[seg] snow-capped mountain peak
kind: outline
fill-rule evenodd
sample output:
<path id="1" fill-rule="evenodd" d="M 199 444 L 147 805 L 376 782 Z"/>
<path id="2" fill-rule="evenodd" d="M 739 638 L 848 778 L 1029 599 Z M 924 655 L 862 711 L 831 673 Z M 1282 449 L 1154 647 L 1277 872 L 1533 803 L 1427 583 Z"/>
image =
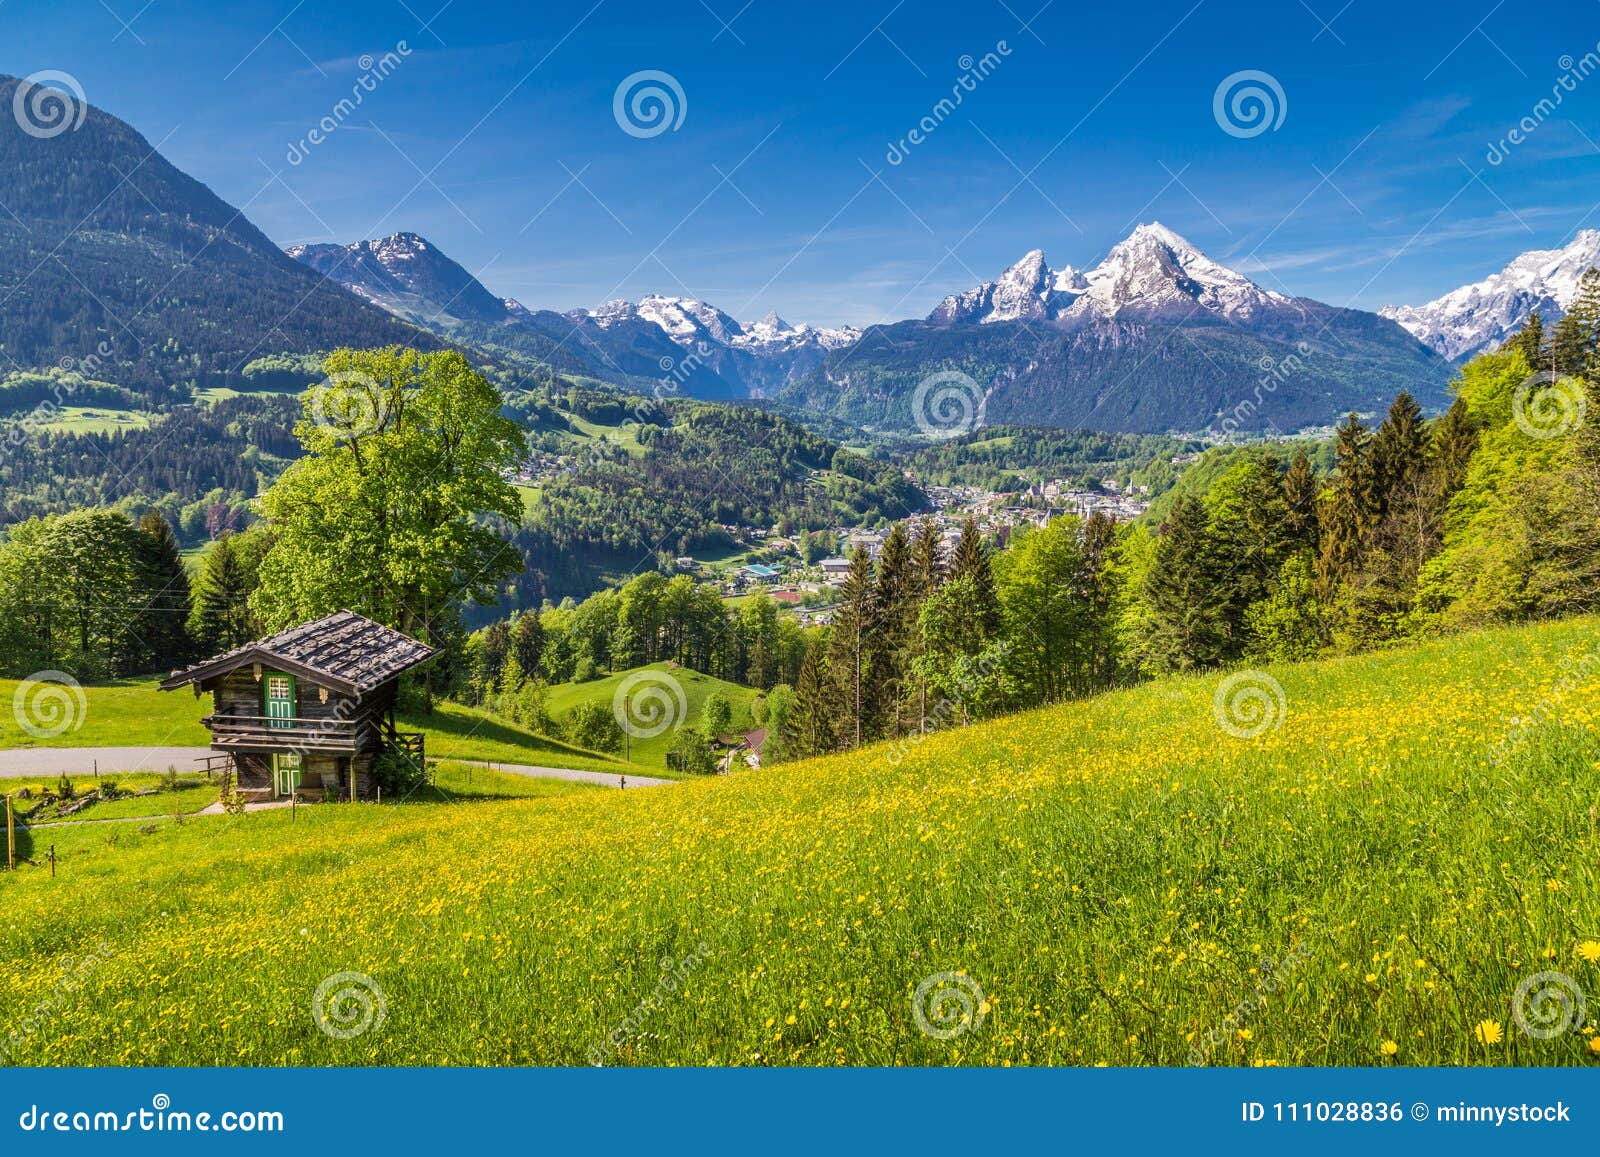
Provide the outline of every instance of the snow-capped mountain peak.
<path id="1" fill-rule="evenodd" d="M 1051 271 L 1041 250 L 1032 250 L 995 280 L 945 299 L 929 317 L 936 323 L 969 322 L 987 323 L 1029 319 L 1083 320 L 1200 309 L 1235 320 L 1247 321 L 1266 311 L 1291 304 L 1290 299 L 1257 286 L 1245 276 L 1214 261 L 1179 235 L 1159 223 L 1140 224 L 1093 268 L 1084 272 L 1069 266 Z"/>
<path id="2" fill-rule="evenodd" d="M 1401 325 L 1424 343 L 1450 359 L 1461 359 L 1501 343 L 1518 331 L 1532 312 L 1538 311 L 1547 324 L 1559 319 L 1575 298 L 1582 276 L 1589 268 L 1600 266 L 1600 230 L 1580 230 L 1567 245 L 1559 249 L 1528 251 L 1518 256 L 1497 273 L 1419 306 L 1384 306 L 1377 312 Z"/>
<path id="3" fill-rule="evenodd" d="M 425 323 L 443 316 L 480 321 L 503 321 L 510 309 L 505 301 L 494 296 L 469 272 L 414 232 L 399 232 L 387 237 L 365 240 L 348 245 L 328 244 L 304 244 L 287 247 L 286 255 L 324 274 L 358 295 L 398 315 Z"/>

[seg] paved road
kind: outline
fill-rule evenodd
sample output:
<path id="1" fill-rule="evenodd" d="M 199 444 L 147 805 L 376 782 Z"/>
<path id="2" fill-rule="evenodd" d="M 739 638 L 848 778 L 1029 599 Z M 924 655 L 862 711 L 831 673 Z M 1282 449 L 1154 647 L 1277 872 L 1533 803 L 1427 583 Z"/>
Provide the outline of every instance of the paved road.
<path id="1" fill-rule="evenodd" d="M 212 753 L 207 747 L 102 747 L 60 748 L 38 747 L 0 751 L 0 778 L 91 774 L 97 769 L 103 773 L 146 771 L 164 772 L 170 765 L 181 771 L 194 771 L 200 767 L 194 760 Z M 452 760 L 526 776 L 621 787 L 624 775 L 544 766 L 467 760 Z M 628 788 L 671 785 L 674 780 L 628 774 L 624 777 Z"/>
<path id="2" fill-rule="evenodd" d="M 196 771 L 200 766 L 194 761 L 211 753 L 208 747 L 96 747 L 62 748 L 41 747 L 0 750 L 0 777 L 17 777 L 92 774 L 98 769 L 101 773 L 146 771 L 165 772 L 170 765 L 181 772 Z"/>
<path id="3" fill-rule="evenodd" d="M 622 775 L 572 769 L 471 760 L 453 759 L 449 761 L 496 769 L 508 773 L 540 778 L 549 778 L 614 787 L 621 787 L 625 778 L 627 788 L 640 787 L 667 786 L 678 782 L 670 779 L 641 776 L 632 774 Z"/>

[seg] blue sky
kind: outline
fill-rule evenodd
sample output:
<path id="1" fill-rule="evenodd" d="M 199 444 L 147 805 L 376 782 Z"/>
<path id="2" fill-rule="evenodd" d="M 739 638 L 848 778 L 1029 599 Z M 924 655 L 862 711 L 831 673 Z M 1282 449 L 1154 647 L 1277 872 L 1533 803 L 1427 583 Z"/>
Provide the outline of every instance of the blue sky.
<path id="1" fill-rule="evenodd" d="M 1600 5 L 1586 0 L 1530 8 L 1493 0 L 1400 4 L 1363 0 L 1289 0 L 1268 4 L 1151 0 L 1134 5 L 1005 0 L 786 4 L 772 0 L 584 1 L 515 6 L 420 0 L 341 4 L 336 14 L 290 0 L 219 5 L 173 0 L 104 0 L 71 6 L 12 0 L 0 7 L 0 71 L 26 76 L 48 68 L 72 74 L 91 102 L 119 115 L 283 244 L 421 232 L 496 290 L 532 306 L 564 309 L 655 291 L 704 297 L 746 320 L 775 309 L 792 321 L 861 323 L 917 315 L 1040 246 L 1052 264 L 1091 265 L 1137 221 L 1156 219 L 1273 289 L 1361 307 L 1419 302 L 1493 271 L 1522 250 L 1562 245 L 1578 228 L 1600 226 L 1600 71 L 1572 82 L 1557 108 L 1536 109 L 1600 44 Z M 619 83 L 642 70 L 667 73 L 683 92 L 682 124 L 651 137 L 626 133 L 613 113 Z M 1219 83 L 1247 69 L 1268 74 L 1283 94 L 1281 124 L 1250 137 L 1224 132 L 1213 109 Z M 398 63 L 295 164 L 287 156 L 386 52 Z M 988 53 L 993 61 L 953 110 L 934 110 Z M 926 116 L 937 126 L 893 164 L 887 154 Z M 1535 126 L 1495 164 L 1489 150 L 1525 117 Z"/>

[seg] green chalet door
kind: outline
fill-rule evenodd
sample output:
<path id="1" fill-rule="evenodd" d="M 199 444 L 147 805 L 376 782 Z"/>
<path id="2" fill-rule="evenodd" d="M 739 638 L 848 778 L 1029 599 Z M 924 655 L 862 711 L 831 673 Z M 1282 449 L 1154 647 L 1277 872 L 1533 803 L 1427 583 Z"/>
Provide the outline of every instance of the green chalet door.
<path id="1" fill-rule="evenodd" d="M 269 726 L 275 728 L 292 728 L 295 715 L 295 681 L 292 675 L 277 673 L 267 673 L 263 680 L 263 693 L 265 701 L 265 713 L 269 720 Z"/>
<path id="2" fill-rule="evenodd" d="M 296 692 L 294 676 L 282 673 L 266 673 L 263 678 L 263 695 L 269 728 L 293 728 L 296 712 Z M 297 752 L 281 752 L 273 754 L 274 787 L 276 795 L 283 796 L 293 795 L 299 788 L 301 783 L 301 759 Z"/>

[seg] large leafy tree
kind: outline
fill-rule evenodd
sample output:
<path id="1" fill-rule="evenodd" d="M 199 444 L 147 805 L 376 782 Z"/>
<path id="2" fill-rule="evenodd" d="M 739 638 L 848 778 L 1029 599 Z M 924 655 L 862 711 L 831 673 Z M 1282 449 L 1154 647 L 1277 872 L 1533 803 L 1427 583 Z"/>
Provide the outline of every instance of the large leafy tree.
<path id="1" fill-rule="evenodd" d="M 495 516 L 514 523 L 521 515 L 520 497 L 507 480 L 526 452 L 520 428 L 500 414 L 501 394 L 456 351 L 428 354 L 393 346 L 382 350 L 336 350 L 324 363 L 328 379 L 310 392 L 296 434 L 306 452 L 263 496 L 261 504 L 275 537 L 251 605 L 269 629 L 349 608 L 428 640 L 442 640 L 462 601 L 491 602 L 500 584 L 521 567 L 518 558 L 487 520 Z"/>
<path id="2" fill-rule="evenodd" d="M 152 624 L 146 609 L 150 602 L 149 541 L 124 513 L 106 509 L 93 509 L 29 520 L 14 527 L 0 555 L 0 614 L 6 620 L 0 664 L 15 674 L 26 675 L 42 668 L 62 668 L 82 678 L 122 675 L 151 663 L 151 650 L 146 641 Z"/>

